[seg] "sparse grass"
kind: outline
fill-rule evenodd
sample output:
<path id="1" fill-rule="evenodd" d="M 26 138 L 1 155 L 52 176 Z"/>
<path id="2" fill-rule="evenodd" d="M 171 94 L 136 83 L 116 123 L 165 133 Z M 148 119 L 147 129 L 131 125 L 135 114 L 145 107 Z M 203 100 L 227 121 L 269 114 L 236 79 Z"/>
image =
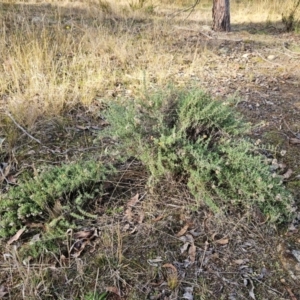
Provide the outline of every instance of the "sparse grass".
<path id="1" fill-rule="evenodd" d="M 269 34 L 272 26 L 279 27 L 283 9 L 291 7 L 293 0 L 285 1 L 284 8 L 280 0 L 231 1 L 234 33 L 220 39 L 201 25 L 211 25 L 211 1 L 202 1 L 187 20 L 188 12 L 179 12 L 183 8 L 189 7 L 194 1 L 151 0 L 141 1 L 90 0 L 86 1 L 61 1 L 44 4 L 37 1 L 2 1 L 0 5 L 0 95 L 1 115 L 0 122 L 1 138 L 0 153 L 2 192 L 1 197 L 7 197 L 22 189 L 22 183 L 27 182 L 31 187 L 19 201 L 23 207 L 39 194 L 39 186 L 32 177 L 51 169 L 48 164 L 67 165 L 89 160 L 115 164 L 121 151 L 111 152 L 112 145 L 117 143 L 113 135 L 99 143 L 96 138 L 106 121 L 103 109 L 113 102 L 125 106 L 134 99 L 148 100 L 145 90 L 151 95 L 157 90 L 163 90 L 170 84 L 188 89 L 196 85 L 211 92 L 216 98 L 222 98 L 247 86 L 247 91 L 241 90 L 241 106 L 250 107 L 253 114 L 260 115 L 251 90 L 258 90 L 255 97 L 263 95 L 263 84 L 267 84 L 270 78 L 278 83 L 285 81 L 281 76 L 290 75 L 293 81 L 298 71 L 293 55 L 299 50 L 291 38 L 290 52 L 284 52 L 280 36 Z M 284 286 L 278 282 L 285 276 L 287 285 L 293 287 L 276 251 L 279 239 L 278 234 L 250 209 L 243 212 L 239 207 L 229 207 L 225 214 L 213 214 L 204 207 L 199 208 L 184 182 L 165 175 L 156 185 L 145 186 L 149 175 L 143 163 L 132 159 L 116 166 L 119 171 L 105 182 L 102 193 L 93 194 L 93 199 L 85 199 L 82 211 L 97 215 L 97 219 L 82 216 L 72 204 L 77 191 L 60 188 L 57 194 L 49 183 L 46 198 L 35 199 L 45 204 L 48 200 L 53 204 L 42 219 L 32 215 L 16 221 L 17 226 L 1 242 L 0 294 L 9 299 L 147 299 L 180 299 L 186 287 L 194 286 L 194 298 L 207 299 L 226 297 L 247 298 L 250 294 L 241 281 L 241 277 L 251 278 L 261 273 L 263 265 L 272 275 L 255 282 L 255 296 L 267 299 L 288 296 Z M 178 232 L 187 225 L 196 247 L 196 262 L 191 264 L 189 250 L 180 250 L 184 243 Z M 58 217 L 57 212 L 63 218 L 73 212 L 78 215 L 70 226 L 64 225 L 60 231 L 48 236 L 49 224 Z M 6 242 L 24 224 L 29 229 L 11 245 Z M 15 125 L 7 115 L 7 110 L 22 128 L 42 142 L 37 144 Z M 274 64 L 263 59 L 275 51 L 285 53 Z M 281 108 L 288 110 L 292 90 L 282 96 Z M 173 264 L 178 271 L 177 277 L 164 268 L 163 264 Z M 128 202 L 138 192 L 140 200 L 129 210 Z M 245 264 L 250 268 L 242 268 L 234 262 L 245 258 L 249 259 Z M 92 238 L 75 238 L 83 232 L 93 232 Z M 299 188 L 298 182 L 292 180 L 287 186 Z M 292 166 L 297 156 L 295 150 L 289 161 Z M 269 99 L 277 107 L 276 97 L 273 93 Z M 59 206 L 69 199 L 67 211 Z M 61 182 L 58 177 L 51 179 L 52 184 Z M 2 162 L 8 163 L 8 174 L 3 167 Z M 272 111 L 268 115 L 276 116 L 282 112 Z M 247 81 L 239 81 L 244 72 Z M 266 285 L 278 291 L 272 294 Z M 97 178 L 92 178 L 93 185 L 98 183 Z M 246 60 L 244 54 L 252 54 Z M 15 213 L 19 207 L 13 206 Z M 258 50 L 262 56 L 255 55 Z"/>

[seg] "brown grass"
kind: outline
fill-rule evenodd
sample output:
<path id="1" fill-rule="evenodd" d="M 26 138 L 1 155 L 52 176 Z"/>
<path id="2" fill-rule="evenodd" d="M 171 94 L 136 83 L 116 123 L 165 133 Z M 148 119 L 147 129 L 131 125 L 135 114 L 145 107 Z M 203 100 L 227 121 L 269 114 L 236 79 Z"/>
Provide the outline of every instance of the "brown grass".
<path id="1" fill-rule="evenodd" d="M 128 95 L 134 95 L 142 89 L 144 80 L 150 86 L 161 87 L 172 81 L 178 81 L 176 74 L 180 68 L 193 74 L 195 65 L 199 73 L 205 61 L 205 51 L 193 50 L 187 44 L 175 50 L 173 46 L 179 34 L 172 36 L 169 32 L 176 31 L 171 13 L 179 9 L 175 4 L 165 6 L 167 10 L 165 20 L 152 15 L 147 15 L 147 7 L 151 4 L 158 13 L 164 4 L 153 1 L 145 1 L 138 10 L 132 10 L 140 1 L 122 1 L 117 4 L 112 1 L 104 1 L 96 2 L 90 1 L 88 5 L 79 2 L 71 3 L 65 2 L 54 5 L 38 5 L 34 3 L 2 4 L 4 8 L 1 17 L 3 26 L 0 50 L 2 54 L 0 68 L 1 75 L 0 84 L 0 93 L 5 100 L 5 109 L 9 110 L 23 126 L 30 127 L 42 116 L 48 115 L 52 116 L 63 111 L 63 109 L 81 103 L 87 107 L 98 97 L 109 96 L 120 91 Z M 281 18 L 281 9 L 280 2 L 256 1 L 253 5 L 233 2 L 232 23 L 277 21 Z M 188 21 L 210 24 L 210 6 L 203 2 L 190 17 Z M 199 24 L 188 27 L 198 31 Z M 180 14 L 178 19 L 185 18 L 186 14 Z M 186 62 L 190 65 L 187 71 Z"/>

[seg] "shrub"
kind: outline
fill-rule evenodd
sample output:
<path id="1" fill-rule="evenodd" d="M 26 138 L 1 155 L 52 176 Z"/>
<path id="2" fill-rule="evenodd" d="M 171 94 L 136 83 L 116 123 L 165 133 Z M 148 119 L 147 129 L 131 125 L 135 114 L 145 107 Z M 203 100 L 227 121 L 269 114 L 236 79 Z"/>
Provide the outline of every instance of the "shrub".
<path id="1" fill-rule="evenodd" d="M 185 181 L 197 204 L 205 203 L 214 211 L 219 211 L 223 206 L 238 205 L 243 209 L 248 209 L 253 206 L 258 206 L 269 218 L 273 222 L 280 222 L 285 220 L 290 216 L 292 200 L 289 193 L 284 187 L 278 176 L 273 177 L 264 157 L 258 154 L 254 146 L 242 136 L 250 129 L 248 124 L 244 123 L 230 107 L 229 102 L 222 103 L 214 100 L 206 93 L 196 89 L 186 90 L 170 90 L 156 94 L 139 101 L 133 101 L 124 105 L 113 103 L 107 111 L 107 119 L 111 125 L 101 136 L 109 135 L 114 136 L 122 143 L 117 146 L 124 148 L 120 151 L 128 156 L 133 156 L 141 160 L 151 173 L 152 183 L 158 182 L 162 177 L 167 175 Z"/>
<path id="2" fill-rule="evenodd" d="M 27 224 L 34 223 L 40 223 L 45 225 L 46 235 L 52 239 L 64 234 L 66 229 L 74 227 L 76 221 L 80 220 L 86 217 L 93 218 L 97 217 L 86 211 L 88 203 L 96 194 L 101 192 L 101 182 L 105 179 L 108 174 L 113 172 L 113 168 L 103 166 L 101 163 L 79 161 L 79 162 L 52 168 L 35 178 L 30 179 L 22 183 L 18 186 L 10 189 L 7 194 L 1 195 L 0 208 L 0 237 L 8 237 Z"/>

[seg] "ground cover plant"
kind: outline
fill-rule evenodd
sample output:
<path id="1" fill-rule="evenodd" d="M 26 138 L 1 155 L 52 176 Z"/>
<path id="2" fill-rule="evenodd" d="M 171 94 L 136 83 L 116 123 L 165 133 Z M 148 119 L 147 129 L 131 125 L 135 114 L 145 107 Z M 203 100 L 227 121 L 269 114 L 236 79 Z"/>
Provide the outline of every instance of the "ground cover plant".
<path id="1" fill-rule="evenodd" d="M 246 208 L 252 207 L 256 205 L 273 221 L 287 221 L 292 211 L 292 205 L 291 196 L 284 188 L 280 179 L 270 173 L 270 167 L 265 158 L 255 154 L 255 146 L 240 136 L 250 130 L 229 107 L 231 101 L 223 102 L 215 101 L 207 94 L 194 88 L 188 90 L 170 90 L 166 93 L 161 92 L 144 100 L 132 102 L 125 105 L 112 104 L 106 118 L 111 125 L 104 133 L 119 138 L 122 145 L 123 152 L 140 159 L 150 170 L 153 184 L 163 176 L 176 176 L 185 181 L 196 201 L 196 208 L 201 202 L 207 204 L 213 211 L 218 212 L 226 202 Z"/>
<path id="2" fill-rule="evenodd" d="M 281 1 L 277 0 L 231 1 L 231 33 L 212 32 L 211 1 L 202 1 L 191 11 L 194 1 L 126 1 L 70 1 L 45 3 L 33 1 L 1 1 L 0 6 L 0 171 L 1 185 L 0 220 L 1 228 L 0 251 L 0 298 L 12 299 L 299 299 L 299 178 L 300 173 L 299 131 L 299 44 L 297 0 Z"/>
<path id="3" fill-rule="evenodd" d="M 101 182 L 104 181 L 107 174 L 112 173 L 108 166 L 104 167 L 94 161 L 84 162 L 79 162 L 52 168 L 39 175 L 32 179 L 27 180 L 22 184 L 9 190 L 7 194 L 1 199 L 1 230 L 0 234 L 2 238 L 13 235 L 27 223 L 31 220 L 36 222 L 42 220 L 48 224 L 48 230 L 60 235 L 68 229 L 74 227 L 70 221 L 70 217 L 81 220 L 85 217 L 96 218 L 93 214 L 84 210 L 84 207 L 90 199 L 94 199 L 97 194 L 101 193 Z M 59 202 L 64 200 L 64 204 Z"/>

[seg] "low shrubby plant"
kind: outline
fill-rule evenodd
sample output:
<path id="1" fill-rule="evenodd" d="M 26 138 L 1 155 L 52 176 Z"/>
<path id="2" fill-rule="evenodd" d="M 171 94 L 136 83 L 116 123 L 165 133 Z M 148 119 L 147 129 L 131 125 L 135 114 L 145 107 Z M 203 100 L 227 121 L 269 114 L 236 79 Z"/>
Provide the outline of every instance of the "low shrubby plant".
<path id="1" fill-rule="evenodd" d="M 106 131 L 102 132 L 102 136 L 109 135 L 113 136 L 119 140 L 118 148 L 123 147 L 122 153 L 140 159 L 150 171 L 151 177 L 149 182 L 155 185 L 162 177 L 171 176 L 177 180 L 185 182 L 195 199 L 196 206 L 205 204 L 215 211 L 234 205 L 246 210 L 254 206 L 259 208 L 272 222 L 281 222 L 288 219 L 291 213 L 292 198 L 283 185 L 279 176 L 270 173 L 270 168 L 265 157 L 259 154 L 254 145 L 243 137 L 251 127 L 240 119 L 230 106 L 230 101 L 224 102 L 214 100 L 206 93 L 197 89 L 185 90 L 170 90 L 147 97 L 140 101 L 133 101 L 124 105 L 116 103 L 112 103 L 107 113 L 107 119 L 111 125 Z"/>
<path id="2" fill-rule="evenodd" d="M 0 208 L 0 237 L 7 237 L 16 233 L 16 231 L 27 225 L 30 227 L 33 223 L 43 225 L 38 227 L 44 227 L 45 237 L 52 239 L 65 234 L 66 229 L 76 227 L 76 222 L 86 218 L 95 218 L 98 217 L 89 212 L 89 202 L 93 200 L 97 194 L 101 193 L 102 189 L 102 183 L 108 174 L 112 173 L 114 168 L 102 165 L 100 162 L 90 161 L 80 161 L 73 163 L 51 168 L 36 177 L 23 182 L 18 186 L 10 188 L 7 194 L 1 195 Z"/>
<path id="3" fill-rule="evenodd" d="M 205 204 L 214 212 L 226 211 L 234 206 L 243 211 L 258 207 L 268 218 L 272 222 L 282 222 L 288 220 L 292 211 L 292 198 L 282 183 L 280 176 L 272 173 L 266 159 L 251 142 L 243 137 L 251 127 L 240 119 L 231 107 L 232 102 L 228 101 L 223 102 L 214 100 L 206 93 L 197 89 L 183 90 L 170 89 L 148 96 L 141 100 L 124 104 L 112 103 L 105 114 L 110 124 L 99 136 L 114 139 L 110 146 L 116 149 L 106 149 L 106 153 L 118 154 L 118 161 L 127 161 L 134 158 L 142 162 L 149 175 L 149 184 L 154 186 L 164 178 L 170 178 L 186 185 L 195 200 L 193 208 L 196 209 Z M 10 237 L 25 226 L 32 232 L 37 231 L 41 234 L 41 238 L 29 246 L 30 256 L 38 256 L 44 248 L 52 249 L 58 240 L 64 237 L 68 228 L 77 228 L 84 220 L 98 218 L 92 212 L 96 197 L 103 194 L 103 184 L 108 176 L 115 174 L 116 168 L 107 163 L 81 160 L 77 162 L 47 169 L 36 177 L 25 180 L 15 187 L 11 187 L 6 194 L 1 194 L 0 209 L 0 237 Z M 110 160 L 116 162 L 115 157 Z"/>

